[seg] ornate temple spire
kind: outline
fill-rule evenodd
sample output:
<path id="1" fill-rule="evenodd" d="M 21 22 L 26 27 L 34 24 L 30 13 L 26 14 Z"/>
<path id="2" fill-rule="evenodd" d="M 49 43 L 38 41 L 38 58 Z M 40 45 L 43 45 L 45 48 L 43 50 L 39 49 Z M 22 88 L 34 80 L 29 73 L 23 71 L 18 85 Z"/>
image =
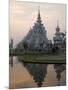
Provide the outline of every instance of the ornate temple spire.
<path id="1" fill-rule="evenodd" d="M 57 26 L 56 31 L 60 32 L 58 31 L 60 31 L 59 25 L 59 21 L 57 19 Z"/>
<path id="2" fill-rule="evenodd" d="M 36 21 L 41 21 L 40 12 L 40 5 L 38 8 L 38 19 L 37 17 L 38 20 Z"/>
<path id="3" fill-rule="evenodd" d="M 38 18 L 40 18 L 40 5 L 38 8 Z"/>

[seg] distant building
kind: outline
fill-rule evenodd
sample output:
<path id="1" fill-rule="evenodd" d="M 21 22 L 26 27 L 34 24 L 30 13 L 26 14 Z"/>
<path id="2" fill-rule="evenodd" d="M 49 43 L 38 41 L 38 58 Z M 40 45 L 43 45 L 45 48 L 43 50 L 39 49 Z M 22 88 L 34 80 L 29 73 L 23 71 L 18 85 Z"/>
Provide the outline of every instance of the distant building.
<path id="1" fill-rule="evenodd" d="M 64 47 L 65 37 L 64 33 L 60 32 L 60 29 L 58 23 L 57 25 L 55 34 L 53 38 L 54 44 L 54 46 L 60 48 Z"/>
<path id="2" fill-rule="evenodd" d="M 43 24 L 42 23 L 41 17 L 40 14 L 40 9 L 38 9 L 38 14 L 37 21 L 35 22 L 33 27 L 31 28 L 30 29 L 30 30 L 27 35 L 24 39 L 25 40 L 23 40 L 18 44 L 17 48 L 21 49 L 25 49 L 23 48 L 30 50 L 39 50 L 40 51 L 49 49 L 47 48 L 51 46 L 48 45 L 53 43 L 49 40 L 48 41 L 47 34 L 46 30 Z"/>

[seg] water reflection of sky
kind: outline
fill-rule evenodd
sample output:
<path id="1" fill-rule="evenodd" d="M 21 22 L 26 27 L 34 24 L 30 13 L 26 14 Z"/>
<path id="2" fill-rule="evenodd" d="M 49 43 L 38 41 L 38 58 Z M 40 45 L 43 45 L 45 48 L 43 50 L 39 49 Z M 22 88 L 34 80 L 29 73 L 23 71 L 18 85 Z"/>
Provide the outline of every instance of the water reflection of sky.
<path id="1" fill-rule="evenodd" d="M 27 87 L 25 88 L 32 87 L 39 87 L 44 86 L 42 87 L 47 86 L 54 86 L 61 85 L 65 85 L 66 81 L 66 65 L 64 64 L 33 64 L 20 62 L 18 58 L 17 57 L 13 57 L 12 59 L 11 57 L 10 64 L 10 68 L 9 73 L 10 71 L 9 75 L 10 77 L 9 78 L 9 82 L 10 88 L 23 88 Z M 12 61 L 13 59 L 13 63 Z"/>

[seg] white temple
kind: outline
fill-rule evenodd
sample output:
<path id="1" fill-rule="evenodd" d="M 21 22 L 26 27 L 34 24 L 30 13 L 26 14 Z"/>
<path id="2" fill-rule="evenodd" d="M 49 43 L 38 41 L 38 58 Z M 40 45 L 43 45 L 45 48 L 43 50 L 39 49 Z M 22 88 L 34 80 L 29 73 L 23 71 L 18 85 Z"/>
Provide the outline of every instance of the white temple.
<path id="1" fill-rule="evenodd" d="M 28 45 L 25 45 L 29 48 L 27 49 L 38 50 L 42 50 L 47 49 L 48 45 L 51 43 L 49 39 L 48 41 L 47 34 L 46 30 L 43 24 L 42 23 L 41 17 L 40 14 L 40 9 L 38 9 L 38 14 L 37 21 L 35 22 L 33 27 L 31 28 L 30 29 L 28 33 L 24 39 L 24 40 L 21 41 L 18 45 L 19 48 L 24 48 L 21 46 L 24 46 L 22 45 L 26 43 Z"/>

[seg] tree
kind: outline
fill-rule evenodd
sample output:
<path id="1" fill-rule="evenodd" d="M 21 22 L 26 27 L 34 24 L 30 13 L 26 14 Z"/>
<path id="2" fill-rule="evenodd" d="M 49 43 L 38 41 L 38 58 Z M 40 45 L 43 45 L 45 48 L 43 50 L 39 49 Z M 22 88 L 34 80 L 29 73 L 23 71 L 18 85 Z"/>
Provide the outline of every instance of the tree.
<path id="1" fill-rule="evenodd" d="M 28 47 L 27 41 L 26 43 L 24 40 L 23 45 L 24 49 L 27 49 Z"/>

